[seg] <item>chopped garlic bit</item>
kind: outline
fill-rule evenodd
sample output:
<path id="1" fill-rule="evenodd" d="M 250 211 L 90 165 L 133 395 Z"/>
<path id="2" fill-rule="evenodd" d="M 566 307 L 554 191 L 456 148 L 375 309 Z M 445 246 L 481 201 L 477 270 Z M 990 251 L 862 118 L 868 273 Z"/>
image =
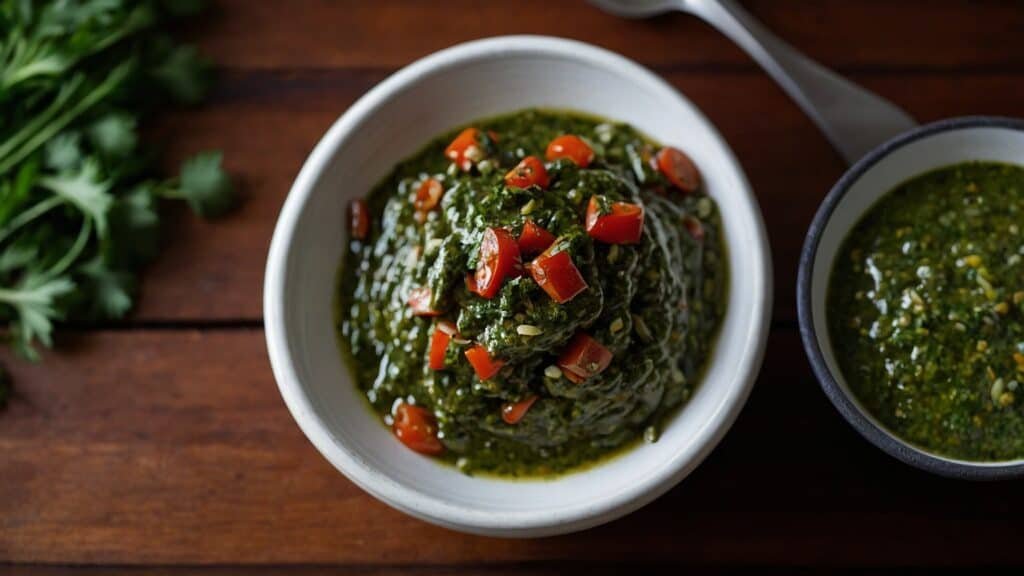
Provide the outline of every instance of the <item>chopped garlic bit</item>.
<path id="1" fill-rule="evenodd" d="M 528 336 L 535 336 L 543 334 L 543 330 L 537 326 L 526 324 L 522 324 L 517 326 L 516 330 L 519 335 Z"/>

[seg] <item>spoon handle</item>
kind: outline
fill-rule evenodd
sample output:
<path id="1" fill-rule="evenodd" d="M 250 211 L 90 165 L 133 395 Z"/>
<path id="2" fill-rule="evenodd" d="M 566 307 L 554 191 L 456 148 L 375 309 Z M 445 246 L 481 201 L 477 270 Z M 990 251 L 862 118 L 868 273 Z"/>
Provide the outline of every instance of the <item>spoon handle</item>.
<path id="1" fill-rule="evenodd" d="M 911 116 L 890 102 L 850 82 L 808 58 L 773 34 L 733 0 L 679 0 L 682 9 L 699 16 L 743 48 L 789 95 L 815 123 L 848 164 L 853 164 L 869 151 L 890 138 L 914 127 L 916 123 Z"/>

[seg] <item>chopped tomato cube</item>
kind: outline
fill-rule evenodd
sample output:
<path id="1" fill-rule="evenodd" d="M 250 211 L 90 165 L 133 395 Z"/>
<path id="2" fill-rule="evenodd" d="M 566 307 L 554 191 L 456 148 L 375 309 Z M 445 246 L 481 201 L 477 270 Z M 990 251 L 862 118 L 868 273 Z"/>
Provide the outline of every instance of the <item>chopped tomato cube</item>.
<path id="1" fill-rule="evenodd" d="M 555 236 L 542 227 L 538 225 L 531 220 L 527 220 L 519 237 L 518 242 L 520 253 L 524 256 L 532 256 L 540 253 L 546 250 L 556 240 Z"/>
<path id="2" fill-rule="evenodd" d="M 697 190 L 701 181 L 700 174 L 696 166 L 687 154 L 673 147 L 665 147 L 660 150 L 656 157 L 658 168 L 673 185 L 684 192 L 693 192 Z"/>
<path id="3" fill-rule="evenodd" d="M 564 368 L 561 368 L 562 373 L 564 377 L 565 377 L 572 382 L 576 384 L 580 384 L 585 381 L 585 378 L 577 375 L 574 373 Z"/>
<path id="4" fill-rule="evenodd" d="M 691 237 L 698 242 L 703 241 L 705 234 L 704 227 L 700 221 L 692 216 L 685 216 L 683 219 L 683 225 Z"/>
<path id="5" fill-rule="evenodd" d="M 352 238 L 358 240 L 364 240 L 368 237 L 370 225 L 369 218 L 369 211 L 365 199 L 356 199 L 351 202 L 349 206 L 349 231 Z"/>
<path id="6" fill-rule="evenodd" d="M 436 418 L 425 408 L 402 402 L 394 410 L 394 418 L 393 431 L 397 438 L 407 447 L 419 453 L 430 455 L 438 455 L 444 452 L 444 446 L 438 438 L 438 429 Z"/>
<path id="7" fill-rule="evenodd" d="M 475 274 L 474 272 L 468 272 L 465 277 L 465 285 L 468 291 L 473 294 L 480 295 L 479 290 L 477 286 Z"/>
<path id="8" fill-rule="evenodd" d="M 452 142 L 445 149 L 445 156 L 454 163 L 463 171 L 470 171 L 475 163 L 483 158 L 484 154 L 480 144 L 480 133 L 478 129 L 470 127 L 460 132 Z"/>
<path id="9" fill-rule="evenodd" d="M 634 244 L 640 242 L 643 230 L 644 220 L 644 210 L 642 206 L 635 204 L 623 202 L 615 202 L 610 205 L 611 211 L 602 215 L 599 201 L 597 196 L 591 196 L 588 206 L 585 221 L 587 233 L 596 240 L 610 244 Z"/>
<path id="10" fill-rule="evenodd" d="M 536 156 L 528 156 L 522 160 L 519 164 L 505 175 L 505 184 L 511 187 L 525 188 L 536 185 L 543 189 L 549 185 L 549 177 L 543 164 Z"/>
<path id="11" fill-rule="evenodd" d="M 480 380 L 485 381 L 494 376 L 503 366 L 506 362 L 499 360 L 493 360 L 486 348 L 480 344 L 476 344 L 465 351 L 465 355 L 474 369 L 476 374 Z"/>
<path id="12" fill-rule="evenodd" d="M 444 192 L 442 184 L 437 180 L 433 178 L 426 178 L 417 189 L 414 204 L 416 210 L 422 213 L 428 212 L 436 207 L 439 203 Z"/>
<path id="13" fill-rule="evenodd" d="M 613 357 L 612 352 L 586 333 L 581 331 L 574 336 L 559 357 L 558 364 L 564 374 L 567 372 L 584 379 L 597 375 L 608 367 Z"/>
<path id="14" fill-rule="evenodd" d="M 534 260 L 527 266 L 532 277 L 545 291 L 552 299 L 559 303 L 567 302 L 586 289 L 587 285 L 581 274 L 574 264 L 568 252 L 564 250 L 552 252 L 558 246 L 555 244 Z"/>
<path id="15" fill-rule="evenodd" d="M 550 142 L 546 150 L 546 158 L 550 161 L 562 158 L 566 158 L 572 161 L 581 168 L 586 168 L 592 161 L 594 157 L 594 153 L 590 146 L 583 140 L 577 136 L 573 135 L 563 135 L 557 137 Z"/>
<path id="16" fill-rule="evenodd" d="M 490 299 L 496 296 L 507 277 L 518 275 L 522 268 L 522 263 L 518 244 L 508 231 L 501 228 L 488 228 L 483 235 L 480 250 L 480 257 L 475 277 L 476 291 L 482 297 Z"/>
<path id="17" fill-rule="evenodd" d="M 431 301 L 432 299 L 432 290 L 428 287 L 420 287 L 412 290 L 409 296 L 408 303 L 412 310 L 414 315 L 419 316 L 437 316 L 441 314 L 440 311 L 433 309 Z"/>
<path id="18" fill-rule="evenodd" d="M 429 354 L 429 367 L 434 370 L 442 370 L 446 367 L 445 360 L 448 347 L 451 340 L 457 333 L 457 329 L 454 323 L 446 320 L 438 321 L 431 339 Z"/>
<path id="19" fill-rule="evenodd" d="M 507 424 L 513 425 L 519 423 L 539 397 L 532 395 L 524 399 L 514 403 L 507 403 L 503 405 L 501 410 L 502 418 Z"/>

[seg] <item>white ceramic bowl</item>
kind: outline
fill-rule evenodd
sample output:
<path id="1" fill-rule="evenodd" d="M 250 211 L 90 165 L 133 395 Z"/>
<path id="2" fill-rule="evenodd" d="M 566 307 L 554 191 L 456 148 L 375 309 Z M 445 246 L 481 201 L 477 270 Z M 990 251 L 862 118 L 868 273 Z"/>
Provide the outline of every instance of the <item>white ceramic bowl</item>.
<path id="1" fill-rule="evenodd" d="M 760 212 L 742 170 L 728 146 L 698 109 L 655 75 L 623 57 L 586 44 L 553 38 L 520 36 L 470 42 L 433 54 L 402 69 L 367 93 L 330 128 L 305 163 L 282 209 L 271 245 L 265 279 L 265 324 L 270 360 L 284 400 L 301 429 L 325 457 L 356 484 L 388 504 L 427 521 L 468 532 L 506 536 L 538 536 L 579 530 L 621 516 L 656 498 L 692 471 L 720 440 L 743 405 L 761 363 L 771 308 L 770 256 Z M 364 195 L 401 159 L 406 158 L 438 134 L 473 120 L 528 107 L 570 108 L 629 123 L 659 141 L 686 149 L 700 168 L 709 191 L 720 205 L 729 252 L 731 289 L 723 327 L 705 379 L 684 409 L 666 428 L 658 442 L 638 448 L 597 467 L 551 480 L 517 481 L 471 477 L 404 448 L 371 412 L 341 360 L 332 318 L 336 274 L 346 241 L 345 209 L 350 200 Z"/>
<path id="2" fill-rule="evenodd" d="M 1024 164 L 1024 122 L 1006 118 L 967 117 L 946 120 L 923 126 L 900 136 L 874 150 L 852 167 L 834 187 L 820 208 L 810 228 L 801 256 L 797 297 L 803 343 L 814 370 L 825 392 L 839 411 L 863 436 L 890 455 L 916 467 L 945 476 L 970 479 L 990 479 L 1024 477 L 1024 460 L 1000 462 L 975 462 L 944 457 L 907 443 L 887 429 L 865 409 L 850 391 L 836 361 L 828 331 L 827 286 L 834 261 L 843 241 L 849 232 L 881 197 L 909 179 L 935 169 L 968 161 L 993 161 L 1019 165 Z"/>

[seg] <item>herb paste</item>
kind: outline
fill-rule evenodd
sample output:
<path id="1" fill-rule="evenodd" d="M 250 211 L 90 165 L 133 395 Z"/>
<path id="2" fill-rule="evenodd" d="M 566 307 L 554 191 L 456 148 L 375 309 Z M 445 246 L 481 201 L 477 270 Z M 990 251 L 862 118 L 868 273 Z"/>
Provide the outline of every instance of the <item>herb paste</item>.
<path id="1" fill-rule="evenodd" d="M 564 111 L 527 110 L 474 123 L 473 128 L 445 134 L 396 167 L 364 200 L 354 218 L 355 231 L 339 276 L 338 330 L 357 382 L 373 407 L 409 447 L 449 460 L 465 471 L 517 476 L 554 474 L 591 462 L 641 438 L 654 441 L 663 418 L 686 401 L 697 385 L 723 312 L 727 272 L 716 204 L 696 187 L 696 182 L 658 169 L 657 146 L 629 126 Z M 526 226 L 541 228 L 552 247 L 544 254 L 567 253 L 579 277 L 570 294 L 544 285 L 524 242 Z M 489 298 L 472 277 L 481 280 L 482 245 L 502 241 L 519 237 L 523 266 L 509 268 Z M 586 348 L 581 372 L 558 364 L 582 334 L 607 356 L 598 361 Z M 607 227 L 600 232 L 585 221 L 592 210 L 595 217 L 640 215 L 643 230 Z M 563 156 L 551 160 L 555 140 L 574 134 Z M 402 405 L 420 406 L 421 415 L 397 412 Z M 452 150 L 472 135 L 472 147 Z M 416 419 L 403 438 L 401 428 Z"/>
<path id="2" fill-rule="evenodd" d="M 840 251 L 830 281 L 828 312 L 831 340 L 843 375 L 861 404 L 883 424 L 910 443 L 939 454 L 964 460 L 997 461 L 1024 457 L 1024 361 L 1024 168 L 996 163 L 966 163 L 940 169 L 912 179 L 882 198 L 853 229 Z"/>

